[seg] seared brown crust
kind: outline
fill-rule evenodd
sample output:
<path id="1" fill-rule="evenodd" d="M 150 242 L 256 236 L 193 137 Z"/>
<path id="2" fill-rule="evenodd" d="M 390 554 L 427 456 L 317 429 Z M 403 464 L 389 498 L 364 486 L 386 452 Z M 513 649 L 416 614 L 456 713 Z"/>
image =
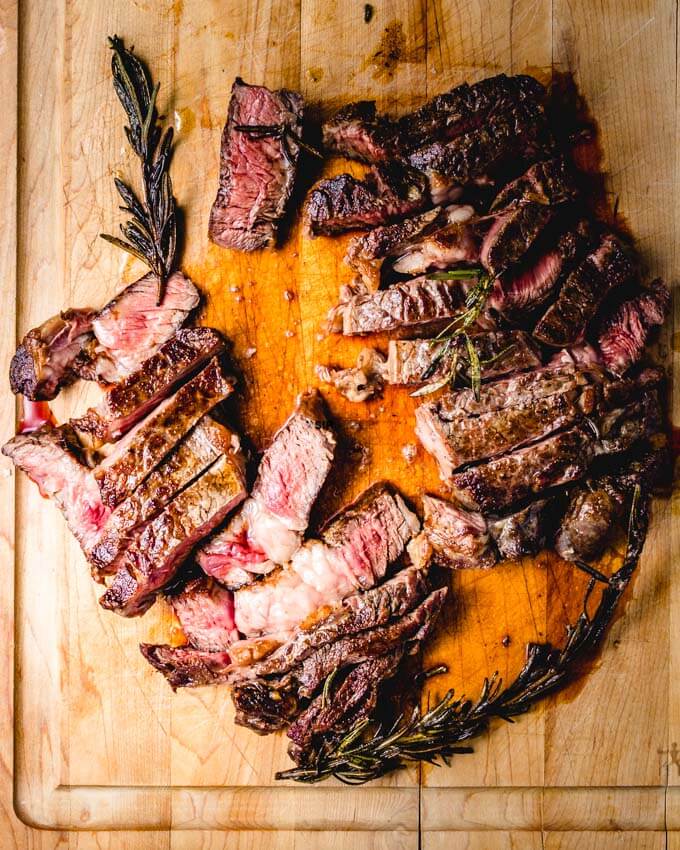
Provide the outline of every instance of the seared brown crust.
<path id="1" fill-rule="evenodd" d="M 398 144 L 396 136 L 396 125 L 384 116 L 377 114 L 375 101 L 358 101 L 349 104 L 342 108 L 322 124 L 322 136 L 323 146 L 326 151 L 370 163 L 386 160 L 396 155 Z"/>
<path id="2" fill-rule="evenodd" d="M 230 663 L 228 652 L 211 652 L 185 646 L 174 647 L 167 645 L 156 645 L 141 643 L 140 650 L 145 659 L 157 670 L 163 674 L 173 690 L 183 687 L 196 687 L 219 684 L 224 681 L 224 674 Z"/>
<path id="3" fill-rule="evenodd" d="M 498 193 L 491 206 L 490 211 L 497 211 L 516 201 L 528 200 L 551 205 L 567 202 L 575 199 L 578 194 L 573 171 L 567 164 L 563 155 L 533 164 L 523 175 L 508 184 Z"/>
<path id="4" fill-rule="evenodd" d="M 524 556 L 535 555 L 544 547 L 553 529 L 551 513 L 555 505 L 555 499 L 545 499 L 532 502 L 524 508 L 510 515 L 488 521 L 488 529 L 502 557 L 514 560 Z"/>
<path id="5" fill-rule="evenodd" d="M 485 239 L 481 252 L 481 262 L 492 276 L 497 276 L 521 260 L 543 232 L 554 217 L 554 209 L 550 206 L 541 203 L 523 202 L 503 213 L 499 213 L 490 233 Z"/>
<path id="6" fill-rule="evenodd" d="M 453 569 L 486 569 L 494 566 L 498 560 L 496 551 L 489 534 L 485 518 L 479 513 L 465 511 L 451 502 L 428 495 L 423 495 L 424 518 L 423 529 L 428 542 L 434 551 L 434 561 L 441 566 Z"/>

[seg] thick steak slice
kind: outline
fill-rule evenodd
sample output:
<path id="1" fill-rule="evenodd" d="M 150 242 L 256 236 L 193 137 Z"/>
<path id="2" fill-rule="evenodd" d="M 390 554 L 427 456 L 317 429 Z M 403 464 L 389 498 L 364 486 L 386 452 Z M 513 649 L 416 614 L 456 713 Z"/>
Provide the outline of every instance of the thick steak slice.
<path id="1" fill-rule="evenodd" d="M 358 101 L 345 106 L 322 124 L 322 138 L 324 151 L 369 163 L 384 161 L 395 157 L 398 145 L 396 134 L 396 125 L 386 117 L 378 114 L 375 101 Z"/>
<path id="2" fill-rule="evenodd" d="M 594 438 L 580 427 L 556 434 L 536 444 L 522 448 L 450 477 L 450 483 L 453 495 L 464 507 L 480 511 L 485 514 L 500 512 L 519 501 L 534 496 L 549 488 L 574 481 L 584 476 L 594 456 L 596 447 Z"/>
<path id="3" fill-rule="evenodd" d="M 418 109 L 398 120 L 403 145 L 409 149 L 418 148 L 430 142 L 449 140 L 482 126 L 493 115 L 525 100 L 539 103 L 545 99 L 545 89 L 536 79 L 525 75 L 511 76 L 501 74 L 472 84 L 464 83 L 435 97 Z"/>
<path id="4" fill-rule="evenodd" d="M 319 181 L 310 192 L 305 209 L 306 226 L 311 235 L 339 233 L 355 229 L 364 229 L 392 222 L 417 212 L 430 205 L 426 180 L 420 172 L 401 163 L 387 162 L 373 166 L 364 179 L 360 180 L 348 174 L 343 174 Z"/>
<path id="5" fill-rule="evenodd" d="M 95 409 L 91 407 L 83 417 L 71 420 L 71 424 L 83 439 L 94 447 L 117 440 L 140 420 L 160 401 L 168 395 L 189 375 L 196 371 L 224 349 L 224 340 L 217 331 L 206 327 L 182 328 L 153 355 L 142 363 L 141 368 L 110 388 Z"/>
<path id="6" fill-rule="evenodd" d="M 2 453 L 9 457 L 16 466 L 24 471 L 38 486 L 42 495 L 54 500 L 63 513 L 69 528 L 85 551 L 89 549 L 105 524 L 110 512 L 102 502 L 99 491 L 90 469 L 79 460 L 77 440 L 69 426 L 54 427 L 47 424 L 37 430 L 27 434 L 19 434 L 3 446 Z"/>
<path id="7" fill-rule="evenodd" d="M 597 248 L 570 273 L 564 282 L 556 300 L 535 327 L 534 336 L 542 342 L 555 347 L 566 347 L 578 343 L 582 338 L 587 326 L 610 291 L 631 280 L 634 274 L 634 266 L 623 246 L 613 234 L 606 234 Z"/>
<path id="8" fill-rule="evenodd" d="M 598 334 L 598 345 L 604 364 L 609 371 L 617 375 L 622 375 L 641 358 L 649 333 L 653 327 L 663 324 L 670 308 L 671 296 L 663 281 L 657 280 L 633 298 L 624 302 L 608 317 L 604 320 Z"/>
<path id="9" fill-rule="evenodd" d="M 88 555 L 95 577 L 115 572 L 120 558 L 124 551 L 139 534 L 139 529 L 161 511 L 176 494 L 201 474 L 223 454 L 229 455 L 235 466 L 239 467 L 244 475 L 244 463 L 237 434 L 208 416 L 204 416 L 181 442 L 174 448 L 151 474 L 125 499 L 112 512 Z"/>
<path id="10" fill-rule="evenodd" d="M 575 175 L 562 155 L 554 158 L 535 163 L 522 175 L 508 184 L 498 193 L 491 206 L 491 212 L 500 210 L 515 202 L 523 200 L 532 200 L 539 203 L 553 205 L 568 202 L 576 199 L 578 192 Z"/>
<path id="11" fill-rule="evenodd" d="M 144 643 L 139 645 L 141 653 L 153 667 L 164 675 L 174 691 L 181 687 L 197 687 L 218 684 L 226 680 L 225 676 L 230 664 L 230 658 L 228 652 L 212 652 L 200 650 L 187 646 L 154 645 Z"/>
<path id="12" fill-rule="evenodd" d="M 239 631 L 246 636 L 289 632 L 323 605 L 335 604 L 358 589 L 368 590 L 381 580 L 390 564 L 400 556 L 409 540 L 420 529 L 417 517 L 407 508 L 400 496 L 385 484 L 376 484 L 364 492 L 357 501 L 343 510 L 324 531 L 321 540 L 308 540 L 295 554 L 290 564 L 266 577 L 263 581 L 235 592 L 236 621 Z"/>
<path id="13" fill-rule="evenodd" d="M 172 500 L 168 506 L 145 526 L 137 543 L 126 552 L 121 566 L 99 602 L 103 607 L 127 617 L 141 615 L 153 604 L 157 592 L 173 578 L 181 565 L 199 541 L 208 534 L 242 501 L 246 494 L 242 471 L 228 455 L 222 455 L 210 468 Z"/>
<path id="14" fill-rule="evenodd" d="M 93 339 L 91 326 L 96 312 L 90 309 L 71 309 L 49 319 L 40 326 L 29 331 L 15 353 L 10 364 L 9 375 L 12 392 L 36 401 L 54 399 L 63 387 L 73 382 L 79 376 L 79 366 L 87 360 L 86 349 Z"/>
<path id="15" fill-rule="evenodd" d="M 213 580 L 205 576 L 190 581 L 178 594 L 168 597 L 189 644 L 196 649 L 213 652 L 226 651 L 232 642 L 238 639 L 238 633 L 235 626 L 234 613 L 233 594 Z"/>
<path id="16" fill-rule="evenodd" d="M 515 560 L 525 556 L 535 555 L 545 546 L 554 526 L 553 519 L 554 499 L 545 499 L 532 502 L 525 508 L 506 516 L 488 520 L 488 530 L 501 556 L 506 559 Z"/>
<path id="17" fill-rule="evenodd" d="M 359 291 L 354 294 L 347 293 L 336 307 L 331 310 L 328 317 L 328 325 L 331 332 L 350 336 L 395 331 L 426 333 L 443 326 L 464 309 L 466 289 L 460 280 L 433 280 L 426 277 L 419 277 L 376 292 Z"/>
<path id="18" fill-rule="evenodd" d="M 332 463 L 336 442 L 323 402 L 317 391 L 300 395 L 296 409 L 275 435 L 261 462 L 250 498 L 225 529 L 202 547 L 198 554 L 198 562 L 205 572 L 230 585 L 238 578 L 237 587 L 250 581 L 253 574 L 263 574 L 273 569 L 274 565 L 287 563 L 300 546 L 312 507 L 326 479 Z"/>
<path id="19" fill-rule="evenodd" d="M 176 333 L 199 303 L 200 295 L 193 282 L 180 272 L 175 272 L 165 283 L 162 302 L 158 305 L 158 278 L 150 273 L 127 287 L 106 305 L 97 315 L 93 322 L 93 331 L 97 341 L 89 374 L 84 376 L 111 382 L 116 381 L 134 372 L 168 340 Z"/>
<path id="20" fill-rule="evenodd" d="M 524 102 L 501 113 L 494 114 L 484 126 L 473 130 L 450 141 L 436 141 L 413 152 L 409 157 L 410 164 L 425 174 L 428 180 L 431 199 L 434 204 L 442 204 L 455 201 L 466 186 L 488 184 L 502 171 L 510 169 L 517 173 L 517 169 L 537 155 L 552 150 L 553 141 L 547 127 L 543 110 L 540 105 Z"/>
<path id="21" fill-rule="evenodd" d="M 519 262 L 527 253 L 554 217 L 554 208 L 545 204 L 528 202 L 521 202 L 497 214 L 484 239 L 479 257 L 482 264 L 492 276 L 496 277 Z"/>
<path id="22" fill-rule="evenodd" d="M 209 239 L 222 247 L 249 251 L 275 245 L 277 229 L 293 189 L 299 155 L 298 140 L 302 132 L 303 99 L 300 94 L 284 89 L 273 91 L 261 86 L 248 85 L 237 77 L 232 86 L 228 115 L 221 141 L 219 186 L 209 219 Z M 260 132 L 239 130 L 239 127 L 260 128 Z"/>
<path id="23" fill-rule="evenodd" d="M 433 550 L 435 562 L 441 566 L 455 569 L 478 568 L 484 569 L 494 566 L 498 560 L 497 553 L 487 527 L 487 520 L 478 512 L 466 511 L 450 502 L 428 495 L 423 495 L 424 520 L 423 529 L 427 539 Z"/>
<path id="24" fill-rule="evenodd" d="M 218 359 L 214 358 L 202 371 L 163 402 L 119 441 L 108 456 L 103 460 L 94 472 L 104 503 L 113 508 L 134 491 L 140 484 L 201 417 L 233 392 L 233 379 L 224 375 Z"/>

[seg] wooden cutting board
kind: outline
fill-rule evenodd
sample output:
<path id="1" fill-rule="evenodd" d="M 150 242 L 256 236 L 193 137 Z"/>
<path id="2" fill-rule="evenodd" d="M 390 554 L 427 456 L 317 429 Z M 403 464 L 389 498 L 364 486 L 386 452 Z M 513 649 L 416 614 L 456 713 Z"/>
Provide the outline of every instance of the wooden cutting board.
<path id="1" fill-rule="evenodd" d="M 172 179 L 187 222 L 183 267 L 207 296 L 202 319 L 228 334 L 243 387 L 232 414 L 253 449 L 260 450 L 292 409 L 296 394 L 315 382 L 315 363 L 351 363 L 363 343 L 322 336 L 322 319 L 349 275 L 342 262 L 345 240 L 307 239 L 294 225 L 281 251 L 242 257 L 207 243 L 207 215 L 216 189 L 219 143 L 232 78 L 301 90 L 311 105 L 327 110 L 356 97 L 375 97 L 383 110 L 400 112 L 457 83 L 503 72 L 571 72 L 600 126 L 607 189 L 638 240 L 646 269 L 675 283 L 678 252 L 676 2 L 568 0 L 376 0 L 369 8 L 357 0 L 279 2 L 26 0 L 18 11 L 14 2 L 0 2 L 0 69 L 6 117 L 0 126 L 2 199 L 2 362 L 5 366 L 24 331 L 67 306 L 101 305 L 140 270 L 97 237 L 119 225 L 112 175 L 135 167 L 124 142 L 122 112 L 111 88 L 106 35 L 117 33 L 135 46 L 162 84 L 159 104 L 178 133 Z M 1 460 L 2 525 L 1 642 L 5 656 L 0 724 L 2 794 L 0 848 L 112 847 L 147 848 L 251 847 L 566 848 L 680 848 L 680 700 L 680 609 L 675 600 L 678 538 L 671 502 L 659 502 L 639 574 L 596 662 L 581 681 L 512 725 L 499 725 L 449 768 L 413 768 L 362 788 L 275 783 L 273 773 L 289 764 L 283 736 L 261 738 L 232 724 L 232 706 L 225 688 L 173 693 L 138 653 L 138 642 L 177 639 L 170 613 L 159 603 L 143 619 L 127 621 L 102 611 L 82 556 L 57 511 Z M 555 559 L 544 556 L 483 573 L 452 575 L 452 602 L 427 662 L 447 661 L 450 673 L 432 683 L 431 698 L 452 686 L 474 697 L 487 674 L 512 677 L 521 666 L 526 640 L 560 640 L 583 595 L 583 578 Z M 315 512 L 315 524 L 374 479 L 389 478 L 416 502 L 422 489 L 438 490 L 434 463 L 419 449 L 412 459 L 414 402 L 404 392 L 390 391 L 380 400 L 358 407 L 326 394 L 342 437 L 343 454 Z M 59 420 L 85 407 L 94 390 L 76 386 L 53 405 Z M 2 441 L 15 431 L 14 401 L 3 381 Z M 659 351 L 669 366 L 679 346 L 669 321 Z"/>

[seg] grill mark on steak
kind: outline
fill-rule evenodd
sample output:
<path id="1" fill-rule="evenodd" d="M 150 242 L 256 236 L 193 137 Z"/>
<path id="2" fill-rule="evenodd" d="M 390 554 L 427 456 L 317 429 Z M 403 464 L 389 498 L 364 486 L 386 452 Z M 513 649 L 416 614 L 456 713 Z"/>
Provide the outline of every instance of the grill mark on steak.
<path id="1" fill-rule="evenodd" d="M 275 435 L 261 462 L 251 496 L 225 529 L 202 547 L 198 554 L 198 563 L 204 571 L 230 586 L 242 586 L 253 580 L 254 575 L 267 573 L 277 564 L 287 563 L 300 545 L 309 520 L 309 515 L 330 470 L 335 450 L 336 442 L 323 401 L 318 391 L 300 395 L 295 410 Z"/>
<path id="2" fill-rule="evenodd" d="M 233 594 L 210 578 L 204 576 L 188 582 L 182 590 L 169 598 L 170 603 L 190 646 L 196 649 L 213 652 L 225 652 L 238 637 L 234 619 Z"/>
<path id="3" fill-rule="evenodd" d="M 104 503 L 113 508 L 134 491 L 166 455 L 199 419 L 203 415 L 233 392 L 233 379 L 225 376 L 217 358 L 213 358 L 205 368 L 161 404 L 122 438 L 96 469 L 94 475 L 100 489 Z"/>
<path id="4" fill-rule="evenodd" d="M 117 568 L 119 559 L 124 551 L 139 534 L 139 528 L 159 513 L 173 497 L 201 474 L 223 454 L 228 454 L 244 476 L 244 462 L 238 437 L 235 433 L 207 415 L 202 417 L 185 438 L 173 449 L 153 472 L 125 499 L 112 512 L 88 555 L 95 578 L 114 572 Z"/>
<path id="5" fill-rule="evenodd" d="M 631 280 L 634 274 L 634 266 L 619 240 L 613 234 L 606 234 L 596 249 L 567 276 L 555 301 L 535 327 L 534 336 L 545 344 L 557 347 L 567 347 L 580 341 L 587 326 L 610 291 Z"/>
<path id="6" fill-rule="evenodd" d="M 499 559 L 487 527 L 487 522 L 480 512 L 466 511 L 450 502 L 428 495 L 423 495 L 424 520 L 423 529 L 429 543 L 433 550 L 435 562 L 441 566 L 456 569 L 476 568 L 483 569 L 493 567 Z"/>
<path id="7" fill-rule="evenodd" d="M 181 687 L 197 687 L 218 684 L 224 681 L 224 674 L 230 663 L 229 653 L 225 652 L 212 652 L 200 650 L 187 646 L 174 647 L 167 645 L 156 645 L 141 643 L 140 650 L 145 659 L 157 670 L 162 673 L 174 691 Z"/>
<path id="8" fill-rule="evenodd" d="M 311 236 L 339 233 L 355 229 L 363 229 L 389 223 L 417 212 L 430 205 L 426 179 L 419 171 L 399 162 L 387 162 L 374 165 L 361 181 L 349 174 L 343 174 L 322 180 L 311 189 L 305 208 L 305 221 L 307 229 Z"/>
<path id="9" fill-rule="evenodd" d="M 517 201 L 524 200 L 532 200 L 536 202 L 551 205 L 566 203 L 575 200 L 578 195 L 575 175 L 563 156 L 556 157 L 533 164 L 525 173 L 505 186 L 497 195 L 490 208 L 491 212 L 502 209 Z"/>
<path id="10" fill-rule="evenodd" d="M 164 510 L 144 527 L 137 544 L 126 551 L 122 564 L 99 603 L 104 607 L 126 617 L 142 615 L 153 603 L 157 592 L 172 579 L 183 562 L 200 539 L 209 534 L 247 494 L 241 468 L 227 455 L 222 455 L 212 466 L 171 501 Z"/>
<path id="11" fill-rule="evenodd" d="M 141 368 L 110 388 L 95 409 L 91 407 L 83 417 L 69 420 L 80 436 L 95 448 L 118 439 L 190 375 L 206 364 L 210 359 L 224 350 L 224 340 L 217 331 L 206 327 L 182 328 L 153 355 L 142 363 Z"/>
<path id="12" fill-rule="evenodd" d="M 322 123 L 322 138 L 324 150 L 339 155 L 369 163 L 373 163 L 390 159 L 397 155 L 398 151 L 397 129 L 395 123 L 384 116 L 378 114 L 375 101 L 364 100 L 348 104 L 339 110 L 329 119 Z"/>
<path id="13" fill-rule="evenodd" d="M 297 140 L 302 134 L 303 97 L 299 94 L 285 89 L 273 91 L 261 86 L 248 85 L 238 76 L 232 86 L 228 115 L 221 141 L 219 188 L 211 211 L 208 230 L 211 241 L 222 247 L 249 251 L 275 245 L 278 225 L 292 193 L 299 155 Z M 238 126 L 259 126 L 283 128 L 279 135 L 263 135 L 237 130 Z"/>

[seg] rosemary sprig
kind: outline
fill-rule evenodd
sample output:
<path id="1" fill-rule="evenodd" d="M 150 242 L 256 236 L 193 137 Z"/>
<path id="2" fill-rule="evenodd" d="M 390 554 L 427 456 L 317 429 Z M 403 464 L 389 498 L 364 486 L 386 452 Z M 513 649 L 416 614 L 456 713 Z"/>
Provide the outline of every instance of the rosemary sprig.
<path id="1" fill-rule="evenodd" d="M 303 141 L 301 137 L 296 134 L 288 124 L 282 123 L 281 124 L 271 125 L 239 124 L 235 125 L 234 129 L 247 134 L 256 139 L 271 138 L 280 140 L 285 158 L 291 166 L 295 165 L 294 153 L 289 146 L 292 142 L 308 153 L 322 160 L 324 155 L 313 146 Z"/>
<path id="2" fill-rule="evenodd" d="M 171 127 L 163 133 L 156 107 L 159 84 L 152 86 L 148 71 L 131 49 L 126 49 L 121 38 L 115 35 L 108 40 L 113 53 L 111 65 L 114 89 L 125 110 L 129 124 L 125 128 L 125 134 L 132 149 L 140 160 L 143 195 L 141 199 L 131 186 L 119 178 L 115 178 L 116 188 L 124 204 L 120 209 L 132 217 L 120 226 L 125 239 L 102 233 L 103 238 L 144 262 L 159 279 L 157 304 L 163 301 L 165 282 L 175 266 L 177 242 L 177 223 L 176 206 L 169 169 L 172 152 L 173 131 Z"/>
<path id="3" fill-rule="evenodd" d="M 314 783 L 333 776 L 348 784 L 362 784 L 403 766 L 408 762 L 448 763 L 452 755 L 471 752 L 472 748 L 464 743 L 486 730 L 493 719 L 499 718 L 510 721 L 514 717 L 527 711 L 534 702 L 566 683 L 584 657 L 599 644 L 638 563 L 646 535 L 649 513 L 649 495 L 643 495 L 638 484 L 635 489 L 631 506 L 626 554 L 621 566 L 609 579 L 594 569 L 583 602 L 582 611 L 575 624 L 567 627 L 567 639 L 562 649 L 555 649 L 549 644 L 528 643 L 525 664 L 515 680 L 504 688 L 497 673 L 484 681 L 479 698 L 474 702 L 449 690 L 433 707 L 423 714 L 418 707 L 406 718 L 400 716 L 390 728 L 385 730 L 366 719 L 362 720 L 337 743 L 328 742 L 320 747 L 306 765 L 277 773 L 275 778 Z M 590 597 L 598 580 L 605 583 L 598 605 L 592 615 L 587 611 Z"/>

